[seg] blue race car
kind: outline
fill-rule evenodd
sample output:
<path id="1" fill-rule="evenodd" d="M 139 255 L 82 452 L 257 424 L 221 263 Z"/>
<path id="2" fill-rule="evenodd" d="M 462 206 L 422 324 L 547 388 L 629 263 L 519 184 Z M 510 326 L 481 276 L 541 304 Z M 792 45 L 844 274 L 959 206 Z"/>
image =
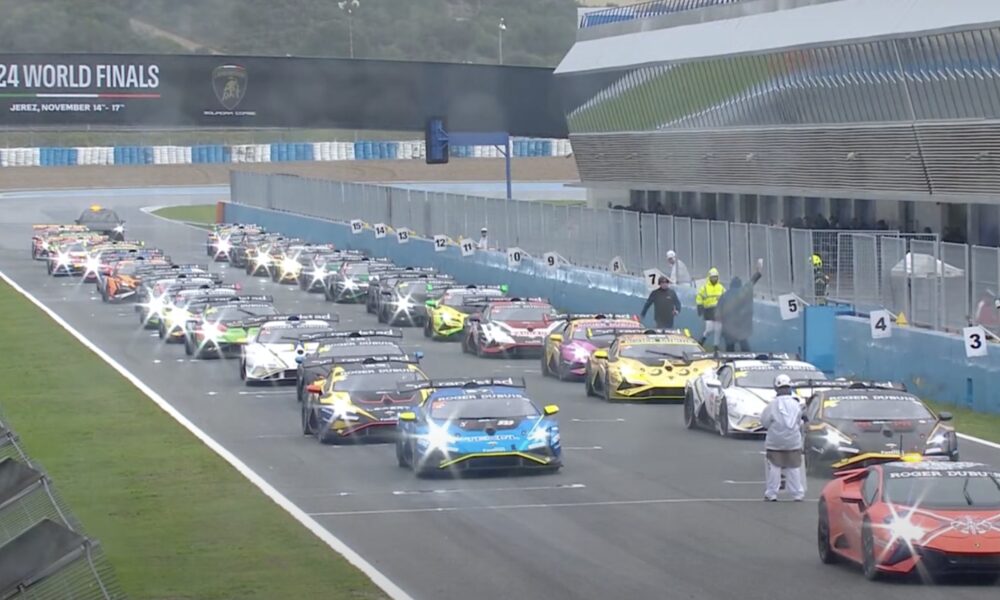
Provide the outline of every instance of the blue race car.
<path id="1" fill-rule="evenodd" d="M 541 409 L 526 396 L 524 379 L 486 378 L 421 381 L 401 384 L 409 390 L 431 389 L 427 399 L 412 412 L 405 412 L 398 415 L 396 450 L 399 466 L 412 468 L 418 477 L 435 473 L 483 470 L 519 469 L 557 471 L 562 465 L 559 425 L 552 417 L 560 410 L 553 404 Z"/>

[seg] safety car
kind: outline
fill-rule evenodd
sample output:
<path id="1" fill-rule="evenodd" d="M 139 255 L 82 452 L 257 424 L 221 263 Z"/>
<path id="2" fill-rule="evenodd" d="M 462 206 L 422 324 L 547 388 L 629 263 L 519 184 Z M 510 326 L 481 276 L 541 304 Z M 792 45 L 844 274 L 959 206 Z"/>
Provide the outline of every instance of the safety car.
<path id="1" fill-rule="evenodd" d="M 425 301 L 427 316 L 424 322 L 424 336 L 437 340 L 451 340 L 460 339 L 465 325 L 466 318 L 469 314 L 480 313 L 487 305 L 490 300 L 505 297 L 508 289 L 507 285 L 469 285 L 462 287 L 450 287 L 438 298 Z"/>
<path id="2" fill-rule="evenodd" d="M 692 360 L 687 356 L 703 352 L 703 348 L 684 331 L 676 330 L 646 330 L 642 332 L 618 334 L 607 349 L 598 349 L 591 353 L 585 372 L 585 386 L 588 395 L 601 395 L 607 401 L 623 400 L 638 401 L 683 401 L 686 383 L 712 368 L 715 362 L 709 360 Z"/>
<path id="3" fill-rule="evenodd" d="M 937 413 L 916 396 L 907 392 L 904 385 L 890 383 L 834 380 L 826 383 L 808 398 L 805 413 L 808 422 L 803 425 L 805 463 L 808 471 L 819 473 L 827 472 L 832 464 L 851 457 L 871 453 L 913 453 L 940 457 L 955 461 L 959 460 L 959 444 L 950 412 Z M 794 387 L 815 385 L 811 382 L 793 382 Z"/>
<path id="4" fill-rule="evenodd" d="M 301 341 L 304 336 L 332 332 L 338 320 L 337 315 L 328 314 L 300 314 L 270 321 L 261 324 L 255 335 L 244 345 L 240 365 L 240 378 L 249 385 L 257 383 L 293 383 L 297 380 L 298 368 L 298 361 L 308 353 L 316 350 L 319 344 L 313 341 Z"/>
<path id="5" fill-rule="evenodd" d="M 75 224 L 85 226 L 91 231 L 98 232 L 106 235 L 112 240 L 124 241 L 125 237 L 124 219 L 123 221 L 114 210 L 95 204 L 84 210 L 79 217 L 75 220 Z"/>
<path id="6" fill-rule="evenodd" d="M 544 339 L 556 324 L 559 314 L 545 298 L 513 298 L 491 299 L 483 310 L 477 314 L 471 314 L 466 318 L 462 347 L 463 351 L 483 356 L 538 357 L 543 353 Z"/>
<path id="7" fill-rule="evenodd" d="M 279 314 L 271 296 L 263 295 L 232 296 L 224 301 L 208 300 L 204 308 L 198 311 L 184 325 L 184 333 L 185 353 L 196 358 L 228 357 L 238 352 L 257 331 L 260 325 L 274 319 Z"/>
<path id="8" fill-rule="evenodd" d="M 777 376 L 783 374 L 794 380 L 804 380 L 815 381 L 819 387 L 827 379 L 826 374 L 810 363 L 799 360 L 788 354 L 763 354 L 728 352 L 714 352 L 688 356 L 692 360 L 709 360 L 716 363 L 712 369 L 695 378 L 688 381 L 684 395 L 684 423 L 688 429 L 703 428 L 715 431 L 724 437 L 734 434 L 763 434 L 767 432 L 760 422 L 762 411 L 775 398 L 774 381 Z M 803 394 L 808 388 L 797 388 L 796 393 Z"/>
<path id="9" fill-rule="evenodd" d="M 321 443 L 335 443 L 360 437 L 394 436 L 397 429 L 397 414 L 413 410 L 419 404 L 428 390 L 401 388 L 403 384 L 422 382 L 428 379 L 415 362 L 396 357 L 382 356 L 341 358 L 323 383 L 307 385 L 307 394 L 301 406 L 303 434 L 316 436 Z"/>
<path id="10" fill-rule="evenodd" d="M 598 349 L 606 349 L 619 333 L 643 330 L 643 326 L 635 315 L 621 314 L 576 314 L 566 316 L 560 324 L 556 325 L 545 339 L 545 346 L 541 361 L 541 371 L 543 376 L 555 376 L 561 380 L 582 381 L 586 374 L 586 365 L 592 352 Z"/>
<path id="11" fill-rule="evenodd" d="M 562 450 L 558 423 L 553 417 L 558 411 L 556 404 L 540 408 L 526 395 L 523 379 L 503 378 L 432 380 L 401 386 L 407 390 L 431 388 L 428 398 L 412 411 L 399 414 L 396 450 L 398 465 L 412 469 L 420 477 L 438 472 L 509 469 L 536 469 L 554 471 L 562 466 Z"/>
<path id="12" fill-rule="evenodd" d="M 818 505 L 817 542 L 820 560 L 827 564 L 846 562 L 859 564 L 866 579 L 875 580 L 886 576 L 915 574 L 923 579 L 933 581 L 944 576 L 962 575 L 965 582 L 973 578 L 990 584 L 1000 579 L 1000 469 L 982 463 L 927 460 L 917 455 L 876 455 L 866 454 L 839 463 L 834 478 L 824 486 Z"/>

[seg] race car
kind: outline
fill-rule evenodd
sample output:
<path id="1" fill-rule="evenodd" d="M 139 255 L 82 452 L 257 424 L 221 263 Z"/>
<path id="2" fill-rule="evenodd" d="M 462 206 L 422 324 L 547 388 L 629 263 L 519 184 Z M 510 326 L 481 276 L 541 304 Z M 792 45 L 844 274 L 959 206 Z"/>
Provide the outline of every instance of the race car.
<path id="1" fill-rule="evenodd" d="M 367 313 L 378 314 L 383 290 L 390 290 L 399 279 L 408 278 L 426 278 L 436 273 L 435 269 L 431 267 L 397 267 L 384 270 L 376 274 L 370 274 L 368 288 L 365 302 Z"/>
<path id="2" fill-rule="evenodd" d="M 502 378 L 434 380 L 404 385 L 403 390 L 431 388 L 428 398 L 412 411 L 398 414 L 396 453 L 399 466 L 411 468 L 419 477 L 441 472 L 508 469 L 534 469 L 556 471 L 562 466 L 561 443 L 558 423 L 553 417 L 558 411 L 558 406 L 550 405 L 540 408 L 526 396 L 523 379 Z"/>
<path id="3" fill-rule="evenodd" d="M 338 320 L 336 315 L 328 314 L 302 314 L 278 317 L 261 325 L 256 334 L 243 347 L 243 352 L 240 362 L 240 377 L 248 385 L 260 383 L 294 383 L 297 379 L 298 361 L 308 353 L 316 350 L 319 344 L 313 341 L 301 342 L 305 336 L 332 332 Z"/>
<path id="4" fill-rule="evenodd" d="M 60 239 L 78 239 L 82 236 L 103 236 L 97 232 L 90 232 L 85 225 L 51 224 L 34 224 L 31 242 L 31 257 L 35 260 L 45 259 L 53 248 L 57 246 Z"/>
<path id="5" fill-rule="evenodd" d="M 687 356 L 704 352 L 703 348 L 682 330 L 646 330 L 642 332 L 619 334 L 607 349 L 599 349 L 591 353 L 585 373 L 585 382 L 587 395 L 601 395 L 607 401 L 623 400 L 642 401 L 683 401 L 687 383 L 715 366 L 713 360 L 692 360 Z"/>
<path id="6" fill-rule="evenodd" d="M 239 297 L 240 290 L 238 286 L 219 286 L 207 288 L 199 287 L 195 288 L 185 287 L 168 296 L 168 300 L 160 314 L 160 318 L 155 319 L 160 339 L 168 343 L 181 343 L 185 340 L 187 322 L 197 317 L 212 302 L 220 303 L 233 301 Z"/>
<path id="7" fill-rule="evenodd" d="M 558 313 L 545 298 L 498 298 L 489 302 L 480 314 L 471 314 L 466 318 L 462 347 L 463 351 L 481 356 L 538 357 L 543 353 L 545 337 L 557 323 Z"/>
<path id="8" fill-rule="evenodd" d="M 108 236 L 110 240 L 124 241 L 125 237 L 124 232 L 124 221 L 119 217 L 115 211 L 95 204 L 82 212 L 79 218 L 75 220 L 75 224 L 86 226 L 89 230 L 102 233 Z"/>
<path id="9" fill-rule="evenodd" d="M 116 302 L 131 299 L 136 299 L 145 277 L 155 277 L 159 273 L 165 274 L 171 272 L 173 266 L 167 258 L 163 257 L 147 258 L 139 256 L 132 259 L 128 259 L 117 262 L 111 268 L 110 272 L 102 276 L 96 284 L 102 300 L 106 302 Z M 177 266 L 176 272 L 180 272 L 180 266 Z"/>
<path id="10" fill-rule="evenodd" d="M 803 425 L 805 465 L 808 471 L 816 473 L 828 472 L 830 465 L 847 458 L 869 453 L 912 453 L 939 457 L 955 461 L 959 459 L 958 439 L 954 428 L 948 424 L 953 416 L 946 412 L 936 413 L 917 397 L 905 391 L 904 385 L 888 383 L 837 380 L 827 382 L 808 399 L 805 411 L 808 422 Z M 792 382 L 795 387 L 815 385 L 811 382 Z"/>
<path id="11" fill-rule="evenodd" d="M 270 271 L 275 262 L 281 260 L 287 247 L 301 241 L 276 234 L 267 234 L 245 245 L 245 271 L 248 276 L 270 276 Z"/>
<path id="12" fill-rule="evenodd" d="M 206 243 L 206 254 L 218 262 L 226 262 L 230 260 L 230 253 L 234 245 L 240 241 L 244 236 L 264 233 L 264 228 L 251 224 L 217 224 L 208 235 Z"/>
<path id="13" fill-rule="evenodd" d="M 88 254 L 83 275 L 83 281 L 99 284 L 100 278 L 109 273 L 118 261 L 141 256 L 147 258 L 162 256 L 162 251 L 153 248 L 147 249 L 142 243 L 124 242 L 104 242 L 88 248 Z"/>
<path id="14" fill-rule="evenodd" d="M 859 564 L 866 579 L 875 580 L 890 575 L 916 574 L 930 581 L 946 576 L 962 575 L 964 582 L 974 578 L 983 583 L 995 583 L 1000 577 L 1000 469 L 975 462 L 943 462 L 910 455 L 868 455 L 858 456 L 838 464 L 834 478 L 824 486 L 818 505 L 817 537 L 820 560 L 826 564 L 849 562 Z"/>
<path id="15" fill-rule="evenodd" d="M 274 319 L 278 313 L 271 296 L 236 296 L 223 303 L 210 303 L 196 317 L 185 322 L 185 353 L 196 358 L 227 357 L 239 352 L 251 337 L 255 335 L 260 325 Z"/>
<path id="16" fill-rule="evenodd" d="M 437 300 L 449 287 L 454 287 L 455 283 L 450 276 L 442 274 L 434 274 L 426 277 L 399 279 L 388 289 L 382 289 L 377 316 L 379 321 L 391 325 L 401 324 L 422 327 L 427 318 L 425 303 L 429 300 Z"/>
<path id="17" fill-rule="evenodd" d="M 594 350 L 607 348 L 619 333 L 642 330 L 643 326 L 634 315 L 622 314 L 578 314 L 567 316 L 563 322 L 555 327 L 545 339 L 545 346 L 541 361 L 541 371 L 543 376 L 555 376 L 560 380 L 582 381 L 586 374 L 586 363 Z"/>
<path id="18" fill-rule="evenodd" d="M 300 277 L 305 273 L 308 278 L 315 270 L 313 262 L 315 258 L 321 255 L 329 256 L 337 252 L 332 245 L 295 244 L 284 249 L 281 255 L 276 257 L 269 266 L 268 271 L 273 282 L 280 283 L 293 283 L 298 284 Z"/>
<path id="19" fill-rule="evenodd" d="M 346 358 L 361 358 L 373 356 L 384 356 L 408 360 L 412 359 L 418 362 L 424 355 L 418 351 L 412 357 L 397 344 L 403 337 L 402 331 L 397 329 L 367 329 L 365 330 L 341 331 L 331 332 L 305 337 L 303 341 L 314 341 L 318 343 L 316 350 L 306 355 L 299 361 L 297 376 L 297 398 L 301 403 L 306 397 L 305 387 L 311 384 L 322 384 L 339 360 Z"/>
<path id="20" fill-rule="evenodd" d="M 321 443 L 334 443 L 356 439 L 360 436 L 368 438 L 395 434 L 397 429 L 397 414 L 413 410 L 420 403 L 428 390 L 400 389 L 403 384 L 422 382 L 429 380 L 414 362 L 397 357 L 379 356 L 341 358 L 324 383 L 307 385 L 307 396 L 301 406 L 302 434 L 316 436 Z"/>
<path id="21" fill-rule="evenodd" d="M 99 266 L 95 258 L 91 257 L 86 239 L 67 241 L 55 247 L 47 256 L 47 271 L 50 276 L 81 276 L 91 268 L 95 269 Z"/>
<path id="22" fill-rule="evenodd" d="M 450 287 L 438 299 L 428 299 L 425 303 L 427 316 L 424 322 L 424 336 L 436 340 L 451 340 L 460 339 L 464 328 L 467 315 L 481 312 L 490 300 L 505 297 L 508 289 L 506 285 L 469 285 L 462 287 Z"/>
<path id="23" fill-rule="evenodd" d="M 326 300 L 341 303 L 359 303 L 367 297 L 370 281 L 374 274 L 386 272 L 398 268 L 386 259 L 371 259 L 360 257 L 356 260 L 345 260 L 338 263 L 325 263 L 323 270 L 318 272 Z M 314 287 L 310 287 L 309 291 L 313 291 Z"/>
<path id="24" fill-rule="evenodd" d="M 172 301 L 179 292 L 187 290 L 203 290 L 217 287 L 219 279 L 205 275 L 199 275 L 187 276 L 182 274 L 157 280 L 143 286 L 145 291 L 141 301 L 134 306 L 139 315 L 139 323 L 146 329 L 157 330 L 165 313 L 173 308 Z M 235 295 L 237 288 L 233 287 L 231 295 Z"/>
<path id="25" fill-rule="evenodd" d="M 689 430 L 699 427 L 717 431 L 723 438 L 733 434 L 763 434 L 767 432 L 759 421 L 764 408 L 775 398 L 774 382 L 777 375 L 784 374 L 794 380 L 815 381 L 818 388 L 827 379 L 826 375 L 812 364 L 798 360 L 787 354 L 766 354 L 718 352 L 693 355 L 688 359 L 709 360 L 716 362 L 712 369 L 687 382 L 684 398 L 684 423 Z M 797 393 L 802 394 L 810 388 L 796 388 Z"/>

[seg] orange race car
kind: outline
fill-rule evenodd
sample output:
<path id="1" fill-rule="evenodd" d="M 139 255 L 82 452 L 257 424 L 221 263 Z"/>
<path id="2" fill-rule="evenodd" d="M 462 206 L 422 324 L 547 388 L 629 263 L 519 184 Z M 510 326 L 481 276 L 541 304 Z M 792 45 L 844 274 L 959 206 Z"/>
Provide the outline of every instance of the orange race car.
<path id="1" fill-rule="evenodd" d="M 824 487 L 818 509 L 818 545 L 821 561 L 828 564 L 846 560 L 860 565 L 866 578 L 873 580 L 889 574 L 903 575 L 915 573 L 927 581 L 945 575 L 975 576 L 988 582 L 1000 579 L 1000 469 L 978 463 L 929 460 L 918 455 L 867 454 L 837 463 L 835 477 Z"/>

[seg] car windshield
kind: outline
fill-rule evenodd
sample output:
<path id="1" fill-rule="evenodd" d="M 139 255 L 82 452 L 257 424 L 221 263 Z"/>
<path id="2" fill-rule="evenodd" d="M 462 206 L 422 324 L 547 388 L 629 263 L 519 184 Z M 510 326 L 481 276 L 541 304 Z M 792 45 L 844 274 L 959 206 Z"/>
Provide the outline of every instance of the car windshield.
<path id="1" fill-rule="evenodd" d="M 211 321 L 233 321 L 255 316 L 263 316 L 277 314 L 277 309 L 272 305 L 249 305 L 245 306 L 235 306 L 223 308 L 212 312 L 208 317 Z"/>
<path id="2" fill-rule="evenodd" d="M 450 421 L 468 419 L 505 418 L 510 419 L 538 416 L 539 412 L 530 400 L 522 396 L 512 395 L 499 395 L 476 398 L 459 398 L 435 400 L 431 402 L 430 416 L 434 419 Z"/>
<path id="3" fill-rule="evenodd" d="M 344 269 L 344 273 L 349 276 L 367 275 L 369 272 L 369 264 L 365 262 L 354 262 L 352 263 L 348 263 Z"/>
<path id="4" fill-rule="evenodd" d="M 824 400 L 823 409 L 824 418 L 833 419 L 870 421 L 879 420 L 898 420 L 902 419 L 911 420 L 933 419 L 933 415 L 917 398 L 903 396 L 887 396 L 883 398 L 876 396 L 861 398 L 849 398 L 830 396 Z"/>
<path id="5" fill-rule="evenodd" d="M 443 298 L 443 304 L 456 309 L 467 314 L 482 308 L 485 302 L 477 306 L 475 304 L 465 305 L 465 299 L 471 296 L 482 297 L 480 296 L 498 297 L 502 295 L 498 290 L 496 294 L 486 293 L 481 291 L 477 291 L 471 294 L 467 293 L 453 293 L 449 294 Z"/>
<path id="6" fill-rule="evenodd" d="M 418 294 L 426 294 L 435 288 L 441 286 L 441 283 L 425 280 L 419 280 L 415 281 L 410 281 L 399 284 L 396 288 L 397 294 L 404 296 Z"/>
<path id="7" fill-rule="evenodd" d="M 922 471 L 918 472 L 892 471 L 887 472 L 884 499 L 895 504 L 933 509 L 966 509 L 970 508 L 989 509 L 1000 509 L 1000 473 L 986 469 L 981 470 L 974 467 L 966 471 L 955 470 L 949 471 Z"/>
<path id="8" fill-rule="evenodd" d="M 589 341 L 593 344 L 599 346 L 608 346 L 614 340 L 616 333 L 615 329 L 619 330 L 640 329 L 639 326 L 622 325 L 621 327 L 613 326 L 603 326 L 599 328 L 578 326 L 574 328 L 572 339 L 582 341 Z"/>
<path id="9" fill-rule="evenodd" d="M 257 339 L 258 343 L 282 343 L 293 344 L 302 336 L 327 332 L 332 330 L 327 326 L 308 326 L 288 327 L 282 326 L 280 327 L 267 327 L 260 329 Z"/>
<path id="10" fill-rule="evenodd" d="M 416 381 L 423 378 L 413 371 L 400 371 L 391 372 L 353 374 L 347 370 L 345 379 L 334 382 L 332 390 L 337 391 L 365 391 L 396 390 L 399 383 Z"/>
<path id="11" fill-rule="evenodd" d="M 767 368 L 736 369 L 736 385 L 740 387 L 755 388 L 772 388 L 776 377 L 782 374 L 786 375 L 793 380 L 826 380 L 825 373 L 813 368 L 784 368 L 776 366 Z"/>
<path id="12" fill-rule="evenodd" d="M 550 307 L 540 306 L 526 306 L 522 307 L 496 307 L 491 310 L 490 314 L 490 318 L 495 321 L 518 321 L 539 322 L 554 314 L 554 310 Z"/>
<path id="13" fill-rule="evenodd" d="M 669 359 L 683 359 L 686 353 L 693 353 L 700 352 L 703 350 L 696 344 L 693 343 L 689 344 L 639 344 L 627 345 L 620 350 L 620 355 L 627 358 L 640 359 L 654 359 L 658 358 Z"/>

